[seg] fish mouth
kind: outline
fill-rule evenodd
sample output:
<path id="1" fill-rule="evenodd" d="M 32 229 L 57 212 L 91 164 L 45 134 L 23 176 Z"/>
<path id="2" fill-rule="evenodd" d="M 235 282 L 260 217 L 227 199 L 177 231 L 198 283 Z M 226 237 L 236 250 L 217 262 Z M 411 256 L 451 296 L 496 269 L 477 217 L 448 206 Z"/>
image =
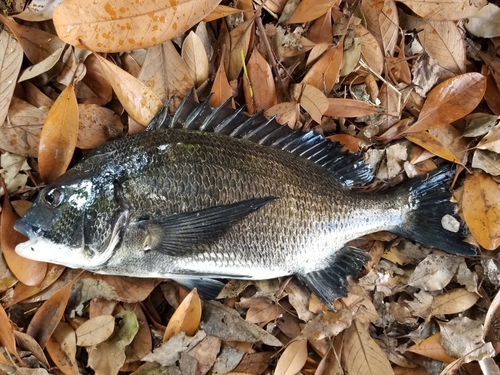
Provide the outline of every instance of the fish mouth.
<path id="1" fill-rule="evenodd" d="M 14 226 L 14 229 L 19 232 L 25 236 L 29 238 L 32 238 L 37 235 L 37 234 L 40 230 L 40 228 L 36 226 L 30 224 L 26 222 L 21 219 L 17 220 Z"/>

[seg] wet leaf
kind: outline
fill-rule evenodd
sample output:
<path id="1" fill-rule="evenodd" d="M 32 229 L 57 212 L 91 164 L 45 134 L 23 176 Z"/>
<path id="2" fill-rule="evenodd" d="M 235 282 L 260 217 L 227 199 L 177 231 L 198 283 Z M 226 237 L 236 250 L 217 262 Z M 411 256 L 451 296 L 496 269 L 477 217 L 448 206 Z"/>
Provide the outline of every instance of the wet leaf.
<path id="1" fill-rule="evenodd" d="M 354 319 L 353 324 L 345 331 L 344 338 L 343 354 L 345 361 L 346 369 L 349 374 L 361 374 L 388 375 L 394 373 L 388 360 L 381 348 L 377 344 L 370 336 L 363 324 Z"/>
<path id="2" fill-rule="evenodd" d="M 74 283 L 83 270 L 77 276 L 66 285 L 49 298 L 47 301 L 42 304 L 33 317 L 28 327 L 26 332 L 36 340 L 43 349 L 46 343 L 52 335 L 59 323 L 63 315 Z"/>
<path id="3" fill-rule="evenodd" d="M 294 341 L 288 345 L 278 360 L 274 374 L 277 375 L 294 375 L 300 372 L 300 371 L 304 366 L 306 362 L 307 358 L 307 340 L 301 340 Z"/>
<path id="4" fill-rule="evenodd" d="M 147 126 L 161 108 L 163 104 L 156 94 L 139 80 L 109 61 L 100 56 L 95 54 L 100 63 L 105 76 L 113 88 L 121 103 L 131 117 L 141 125 Z"/>
<path id="5" fill-rule="evenodd" d="M 110 140 L 115 139 L 123 134 L 123 125 L 118 115 L 110 109 L 94 104 L 78 104 L 79 123 L 76 147 L 84 149 L 92 149 Z"/>
<path id="6" fill-rule="evenodd" d="M 427 98 L 421 111 L 418 121 L 404 131 L 407 132 L 416 132 L 439 127 L 452 122 L 468 114 L 476 107 L 483 97 L 486 87 L 486 80 L 484 76 L 478 73 L 466 73 L 449 79 L 441 83 L 428 93 Z"/>
<path id="7" fill-rule="evenodd" d="M 488 175 L 482 172 L 474 171 L 473 175 L 467 175 L 464 184 L 464 193 L 462 199 L 462 207 L 466 223 L 474 236 L 481 246 L 489 250 L 493 250 L 500 246 L 500 189 L 497 183 Z"/>
<path id="8" fill-rule="evenodd" d="M 441 343 L 441 336 L 440 332 L 430 336 L 417 345 L 413 345 L 406 349 L 407 351 L 411 352 L 430 358 L 447 363 L 451 363 L 456 359 L 447 354 L 444 348 Z"/>
<path id="9" fill-rule="evenodd" d="M 198 1 L 180 0 L 175 2 L 163 1 L 155 2 L 143 1 L 136 3 L 131 0 L 122 0 L 112 3 L 102 0 L 82 4 L 79 0 L 66 0 L 55 9 L 53 16 L 54 26 L 59 36 L 66 42 L 80 48 L 86 46 L 96 52 L 119 52 L 154 46 L 170 40 L 183 33 L 208 15 L 218 4 L 220 0 L 208 0 Z"/>
<path id="10" fill-rule="evenodd" d="M 202 311 L 201 305 L 201 301 L 195 288 L 187 295 L 171 317 L 166 328 L 163 338 L 163 342 L 165 342 L 170 338 L 180 332 L 184 332 L 187 336 L 193 336 L 196 332 L 200 323 Z"/>
<path id="11" fill-rule="evenodd" d="M 99 344 L 109 338 L 113 332 L 115 327 L 115 318 L 111 315 L 100 315 L 102 316 L 97 316 L 88 320 L 78 327 L 76 331 L 76 344 L 79 346 L 94 346 Z"/>
<path id="12" fill-rule="evenodd" d="M 29 260 L 20 256 L 15 252 L 15 248 L 18 244 L 27 241 L 26 237 L 14 229 L 14 224 L 19 218 L 13 210 L 9 200 L 9 195 L 5 193 L 2 209 L 0 228 L 0 236 L 2 253 L 9 268 L 16 278 L 25 284 L 30 286 L 39 285 L 44 278 L 47 270 L 47 263 Z"/>
<path id="13" fill-rule="evenodd" d="M 289 24 L 294 23 L 302 23 L 312 21 L 320 17 L 326 13 L 329 9 L 338 2 L 335 0 L 302 0 L 299 4 L 290 18 L 287 23 Z"/>
<path id="14" fill-rule="evenodd" d="M 40 175 L 45 182 L 51 182 L 64 173 L 68 167 L 73 155 L 76 145 L 79 120 L 78 107 L 73 84 L 69 84 L 61 93 L 48 113 L 41 131 L 38 152 L 38 160 L 40 171 Z"/>

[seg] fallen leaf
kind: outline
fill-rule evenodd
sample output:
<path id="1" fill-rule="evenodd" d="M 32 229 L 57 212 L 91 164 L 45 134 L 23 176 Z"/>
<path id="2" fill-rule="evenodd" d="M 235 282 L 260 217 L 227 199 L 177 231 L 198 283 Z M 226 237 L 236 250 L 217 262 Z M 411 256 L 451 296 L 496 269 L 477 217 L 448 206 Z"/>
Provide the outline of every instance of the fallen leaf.
<path id="1" fill-rule="evenodd" d="M 492 3 L 488 3 L 466 19 L 464 23 L 466 29 L 473 35 L 484 38 L 490 38 L 500 36 L 500 25 L 498 21 L 500 14 L 500 8 L 496 5 Z M 462 19 L 468 17 L 460 17 Z"/>
<path id="2" fill-rule="evenodd" d="M 120 102 L 131 117 L 140 124 L 144 126 L 148 125 L 157 113 L 164 105 L 153 91 L 139 80 L 109 61 L 100 56 L 95 54 L 100 63 L 105 76 L 108 81 L 111 85 Z"/>
<path id="3" fill-rule="evenodd" d="M 287 24 L 296 23 L 303 23 L 315 20 L 323 15 L 333 6 L 337 3 L 337 0 L 302 0 L 299 4 L 290 18 L 287 22 Z"/>
<path id="4" fill-rule="evenodd" d="M 465 117 L 466 125 L 464 130 L 462 134 L 463 137 L 475 137 L 482 136 L 488 133 L 492 127 L 496 125 L 499 120 L 499 116 L 485 113 L 472 113 Z"/>
<path id="5" fill-rule="evenodd" d="M 361 52 L 361 59 L 377 74 L 382 74 L 384 66 L 384 55 L 380 46 L 377 40 L 364 26 L 360 24 L 361 25 L 355 25 L 353 29 L 356 37 L 360 38 Z"/>
<path id="6" fill-rule="evenodd" d="M 6 118 L 13 93 L 16 85 L 16 81 L 21 68 L 23 57 L 23 52 L 20 44 L 5 30 L 0 31 L 0 124 L 3 124 Z"/>
<path id="7" fill-rule="evenodd" d="M 491 128 L 487 134 L 483 137 L 476 147 L 480 149 L 487 150 L 497 153 L 500 153 L 500 123 Z"/>
<path id="8" fill-rule="evenodd" d="M 75 331 L 68 323 L 60 322 L 53 334 L 48 340 L 46 345 L 46 349 L 54 363 L 64 375 L 78 375 L 79 371 L 76 359 L 76 342 Z"/>
<path id="9" fill-rule="evenodd" d="M 191 337 L 186 336 L 184 332 L 181 332 L 171 338 L 153 350 L 153 352 L 141 359 L 144 361 L 153 362 L 157 362 L 164 366 L 170 366 L 176 363 L 180 358 L 182 353 L 186 351 L 191 347 L 195 347 L 200 341 L 204 339 L 207 335 L 204 331 L 200 330 L 193 336 Z"/>
<path id="10" fill-rule="evenodd" d="M 232 98 L 232 90 L 230 85 L 225 71 L 222 57 L 214 80 L 211 91 L 212 95 L 209 102 L 212 107 L 217 107 L 224 103 L 228 99 Z M 234 109 L 234 101 L 232 99 L 233 105 Z"/>
<path id="11" fill-rule="evenodd" d="M 333 31 L 332 26 L 332 18 L 331 9 L 328 9 L 326 13 L 315 20 L 311 25 L 308 30 L 307 36 L 309 40 L 317 44 L 310 53 L 307 61 L 305 66 L 309 66 L 312 61 L 313 61 L 327 49 L 332 40 Z M 318 47 L 321 51 L 322 49 L 321 53 L 316 53 L 315 51 Z M 298 7 L 305 3 L 301 2 Z"/>
<path id="12" fill-rule="evenodd" d="M 336 312 L 326 311 L 319 314 L 314 318 L 306 323 L 297 339 L 320 340 L 325 338 L 329 338 L 337 336 L 352 324 L 353 315 L 348 309 L 342 309 Z"/>
<path id="13" fill-rule="evenodd" d="M 0 303 L 0 344 L 7 349 L 8 352 L 12 354 L 21 362 L 22 361 L 17 352 L 15 339 L 13 327 L 2 305 Z"/>
<path id="14" fill-rule="evenodd" d="M 66 171 L 72 158 L 76 145 L 79 120 L 78 107 L 73 84 L 69 84 L 61 93 L 48 113 L 40 134 L 40 141 L 38 151 L 38 161 L 41 179 L 47 182 L 52 182 Z"/>
<path id="15" fill-rule="evenodd" d="M 171 317 L 166 328 L 163 338 L 163 342 L 165 342 L 170 338 L 180 332 L 185 332 L 186 335 L 193 336 L 198 329 L 202 314 L 201 301 L 195 288 L 187 295 Z"/>
<path id="16" fill-rule="evenodd" d="M 77 0 L 66 0 L 56 7 L 53 14 L 53 22 L 58 35 L 67 43 L 80 48 L 87 47 L 91 50 L 98 52 L 121 52 L 150 47 L 163 43 L 180 35 L 211 13 L 221 0 L 205 0 L 201 1 L 179 0 L 174 2 L 164 1 L 153 2 L 145 1 L 137 5 L 131 0 L 122 0 L 112 3 L 102 0 L 83 4 Z"/>
<path id="17" fill-rule="evenodd" d="M 384 55 L 393 56 L 399 33 L 399 25 L 398 12 L 394 0 L 363 0 L 361 3 L 361 10 L 366 18 L 366 23 L 368 31 L 374 36 L 382 50 Z"/>
<path id="18" fill-rule="evenodd" d="M 293 342 L 289 344 L 280 357 L 276 365 L 274 373 L 276 375 L 294 375 L 300 372 L 300 371 L 304 366 L 306 362 L 307 358 L 307 340 L 302 339 L 302 340 L 293 341 Z"/>
<path id="19" fill-rule="evenodd" d="M 438 156 L 446 160 L 462 165 L 460 159 L 434 136 L 426 131 L 420 131 L 407 135 L 406 139 L 416 144 Z"/>
<path id="20" fill-rule="evenodd" d="M 331 48 L 324 53 L 308 71 L 304 77 L 301 83 L 313 86 L 323 92 L 330 92 L 337 81 L 342 61 L 343 51 L 343 37 L 338 45 Z"/>
<path id="21" fill-rule="evenodd" d="M 488 3 L 484 0 L 480 0 L 472 2 L 466 0 L 455 0 L 444 2 L 424 2 L 417 0 L 399 0 L 411 9 L 411 10 L 422 18 L 427 19 L 431 19 L 440 21 L 443 20 L 460 20 L 471 16 Z"/>
<path id="22" fill-rule="evenodd" d="M 247 111 L 251 114 L 261 111 L 264 111 L 277 104 L 276 90 L 272 72 L 269 65 L 255 47 L 247 64 L 248 78 L 243 76 L 243 88 L 245 96 L 245 101 L 247 105 Z"/>
<path id="23" fill-rule="evenodd" d="M 428 291 L 433 291 L 442 290 L 451 280 L 457 271 L 461 259 L 450 255 L 440 254 L 431 254 L 418 264 L 408 280 L 408 285 Z"/>
<path id="24" fill-rule="evenodd" d="M 418 344 L 409 347 L 405 350 L 414 353 L 446 363 L 450 363 L 456 360 L 456 359 L 447 354 L 444 348 L 441 343 L 441 336 L 440 332 L 430 336 Z"/>
<path id="25" fill-rule="evenodd" d="M 450 78 L 441 83 L 428 93 L 427 98 L 422 108 L 418 121 L 405 130 L 404 132 L 416 132 L 439 127 L 452 122 L 470 113 L 479 103 L 483 97 L 486 87 L 486 80 L 484 76 L 478 73 L 467 73 Z"/>
<path id="26" fill-rule="evenodd" d="M 356 117 L 366 116 L 378 113 L 378 110 L 371 105 L 370 103 L 352 99 L 332 98 L 328 98 L 328 108 L 323 115 L 335 117 L 343 117 L 347 118 Z"/>
<path id="27" fill-rule="evenodd" d="M 300 111 L 299 107 L 299 103 L 295 102 L 282 102 L 272 107 L 265 111 L 265 117 L 274 117 L 279 124 L 286 125 L 293 129 L 295 127 L 298 117 Z"/>
<path id="28" fill-rule="evenodd" d="M 47 263 L 43 262 L 39 262 L 27 259 L 20 256 L 15 252 L 15 247 L 20 243 L 24 242 L 28 239 L 19 232 L 14 230 L 14 224 L 20 218 L 13 210 L 10 202 L 8 193 L 5 193 L 2 209 L 0 228 L 0 240 L 3 256 L 10 270 L 15 277 L 26 285 L 32 286 L 39 285 L 44 278 L 47 270 Z M 3 186 L 3 179 L 0 182 Z M 4 185 L 4 193 L 6 189 Z"/>
<path id="29" fill-rule="evenodd" d="M 43 349 L 46 343 L 51 336 L 58 325 L 63 315 L 70 296 L 71 289 L 78 277 L 83 271 L 81 271 L 78 275 L 66 285 L 58 291 L 40 306 L 31 320 L 27 328 L 26 333 L 33 337 L 39 344 Z"/>
<path id="30" fill-rule="evenodd" d="M 123 134 L 123 125 L 118 115 L 113 111 L 108 108 L 93 104 L 78 104 L 79 124 L 77 138 L 76 147 L 83 149 L 92 149 L 110 140 L 118 138 L 119 136 Z"/>
<path id="31" fill-rule="evenodd" d="M 230 32 L 231 47 L 229 51 L 229 67 L 227 71 L 227 74 L 229 81 L 237 79 L 243 67 L 243 59 L 247 56 L 250 49 L 250 42 L 253 36 L 255 27 L 253 18 L 240 24 Z"/>
<path id="32" fill-rule="evenodd" d="M 468 291 L 464 288 L 459 288 L 446 293 L 437 296 L 432 303 L 430 311 L 431 315 L 454 314 L 462 312 L 468 309 L 474 305 L 479 298 L 479 296 L 477 293 Z"/>
<path id="33" fill-rule="evenodd" d="M 500 324 L 500 291 L 498 291 L 495 296 L 488 309 L 484 322 L 484 329 L 482 334 L 482 338 L 487 342 L 491 342 L 493 344 L 496 353 L 500 352 L 500 332 L 497 328 Z"/>
<path id="34" fill-rule="evenodd" d="M 231 7 L 224 5 L 219 5 L 221 4 L 217 5 L 215 9 L 202 20 L 207 23 L 230 15 L 235 14 L 241 13 L 241 10 L 236 8 Z"/>
<path id="35" fill-rule="evenodd" d="M 361 374 L 384 375 L 389 375 L 394 373 L 386 356 L 382 350 L 368 333 L 365 327 L 354 318 L 353 324 L 345 331 L 344 335 L 343 356 L 345 361 L 346 371 L 350 374 Z"/>
<path id="36" fill-rule="evenodd" d="M 483 247 L 488 250 L 493 250 L 500 246 L 500 189 L 497 182 L 492 179 L 489 175 L 479 171 L 474 171 L 473 175 L 467 175 L 465 179 L 464 188 L 464 192 L 462 198 L 462 206 L 465 220 L 474 237 L 479 243 Z"/>
<path id="37" fill-rule="evenodd" d="M 192 366 L 196 369 L 196 375 L 204 375 L 208 373 L 215 363 L 220 350 L 221 344 L 221 340 L 217 338 L 211 336 L 207 336 L 193 348 L 187 352 L 181 354 L 181 364 L 183 360 L 185 360 L 192 363 L 196 363 L 196 366 Z"/>
<path id="38" fill-rule="evenodd" d="M 301 106 L 311 117 L 315 121 L 319 124 L 321 124 L 321 120 L 324 113 L 325 113 L 329 106 L 328 100 L 322 91 L 313 86 L 305 84 L 301 85 L 295 84 L 290 87 L 293 98 L 299 102 Z"/>
<path id="39" fill-rule="evenodd" d="M 81 346 L 93 346 L 97 345 L 106 340 L 111 336 L 114 330 L 115 326 L 115 318 L 111 315 L 100 315 L 102 316 L 97 316 L 86 321 L 76 329 L 76 345 Z"/>
<path id="40" fill-rule="evenodd" d="M 182 58 L 185 62 L 187 67 L 191 74 L 195 87 L 201 86 L 209 77 L 209 63 L 207 54 L 203 43 L 198 35 L 197 36 L 192 30 L 185 39 L 182 45 Z"/>
<path id="41" fill-rule="evenodd" d="M 41 363 L 47 367 L 49 367 L 49 363 L 42 349 L 38 343 L 29 335 L 25 333 L 16 330 L 14 333 L 17 344 L 19 348 L 23 350 L 30 351 Z"/>

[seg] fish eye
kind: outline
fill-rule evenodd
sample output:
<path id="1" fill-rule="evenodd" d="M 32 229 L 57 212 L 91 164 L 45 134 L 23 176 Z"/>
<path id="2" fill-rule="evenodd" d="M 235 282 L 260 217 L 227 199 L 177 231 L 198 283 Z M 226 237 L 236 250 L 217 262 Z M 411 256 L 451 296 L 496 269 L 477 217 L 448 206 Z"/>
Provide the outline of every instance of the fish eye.
<path id="1" fill-rule="evenodd" d="M 48 191 L 47 191 L 43 197 L 43 200 L 46 205 L 52 208 L 56 208 L 57 207 L 62 203 L 64 198 L 64 194 L 61 190 L 54 188 L 53 188 Z"/>

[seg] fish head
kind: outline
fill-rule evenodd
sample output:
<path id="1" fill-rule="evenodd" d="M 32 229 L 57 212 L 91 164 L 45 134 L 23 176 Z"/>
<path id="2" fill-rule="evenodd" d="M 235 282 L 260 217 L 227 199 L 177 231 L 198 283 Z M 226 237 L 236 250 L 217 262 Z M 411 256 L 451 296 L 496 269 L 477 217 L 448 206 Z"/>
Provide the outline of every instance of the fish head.
<path id="1" fill-rule="evenodd" d="M 32 206 L 23 217 L 16 222 L 14 228 L 21 233 L 28 237 L 28 241 L 16 246 L 16 252 L 25 258 L 58 264 L 74 268 L 79 268 L 91 270 L 97 268 L 108 260 L 111 256 L 115 247 L 120 242 L 121 230 L 125 225 L 128 219 L 128 212 L 116 191 L 119 186 L 112 181 L 97 180 L 93 177 L 82 177 L 71 170 L 60 178 L 42 189 Z"/>

